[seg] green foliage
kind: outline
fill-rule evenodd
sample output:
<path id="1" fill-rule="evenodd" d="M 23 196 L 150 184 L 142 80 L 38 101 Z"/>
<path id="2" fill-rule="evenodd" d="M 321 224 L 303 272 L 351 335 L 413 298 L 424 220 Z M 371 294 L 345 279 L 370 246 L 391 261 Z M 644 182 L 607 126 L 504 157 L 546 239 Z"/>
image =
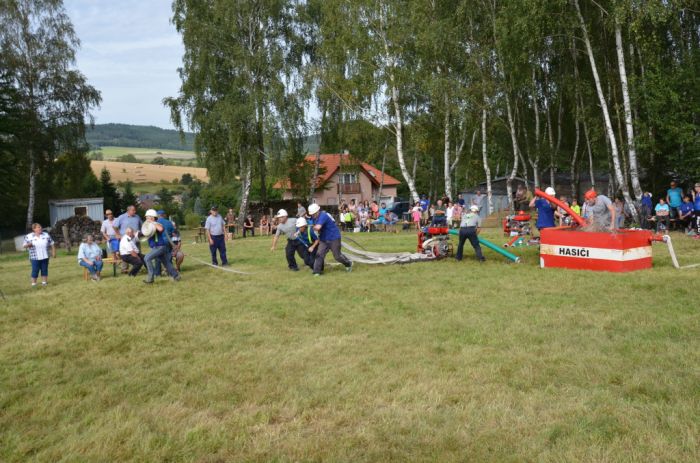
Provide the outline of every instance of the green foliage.
<path id="1" fill-rule="evenodd" d="M 137 197 L 133 189 L 133 182 L 124 182 L 122 186 L 121 201 L 122 208 L 125 210 L 129 205 L 137 206 Z"/>
<path id="2" fill-rule="evenodd" d="M 194 135 L 186 132 L 182 134 L 175 130 L 161 128 L 150 126 L 141 126 L 125 124 L 96 124 L 86 130 L 86 140 L 92 147 L 113 146 L 172 149 L 179 150 L 193 150 Z"/>
<path id="3" fill-rule="evenodd" d="M 86 169 L 85 115 L 102 101 L 99 92 L 88 84 L 84 76 L 73 67 L 79 41 L 60 1 L 6 0 L 0 4 L 0 68 L 7 83 L 15 89 L 14 101 L 26 119 L 14 135 L 20 143 L 16 146 L 17 156 L 27 159 L 21 174 L 29 178 L 27 196 L 25 223 L 27 230 L 33 221 L 35 209 L 42 211 L 46 197 L 64 197 L 69 194 L 89 194 L 96 185 L 88 162 Z M 17 220 L 21 214 L 18 209 L 11 214 Z"/>
<path id="4" fill-rule="evenodd" d="M 105 209 L 111 209 L 116 216 L 120 214 L 122 211 L 121 199 L 116 187 L 111 180 L 111 173 L 105 168 L 103 168 L 100 176 L 101 192 L 104 199 L 104 205 Z"/>
<path id="5" fill-rule="evenodd" d="M 202 217 L 203 216 L 195 213 L 187 213 L 185 217 L 185 222 L 186 226 L 190 229 L 195 229 L 199 227 L 201 223 Z"/>
<path id="6" fill-rule="evenodd" d="M 119 162 L 134 163 L 139 163 L 139 160 L 132 154 L 125 154 L 117 158 L 118 163 Z"/>
<path id="7" fill-rule="evenodd" d="M 166 160 L 162 157 L 160 156 L 156 156 L 151 162 L 151 164 L 158 165 L 164 165 L 166 164 Z"/>
<path id="8" fill-rule="evenodd" d="M 192 184 L 193 178 L 191 174 L 188 173 L 184 173 L 186 174 L 183 174 L 179 182 L 180 184 L 184 185 L 188 185 Z"/>

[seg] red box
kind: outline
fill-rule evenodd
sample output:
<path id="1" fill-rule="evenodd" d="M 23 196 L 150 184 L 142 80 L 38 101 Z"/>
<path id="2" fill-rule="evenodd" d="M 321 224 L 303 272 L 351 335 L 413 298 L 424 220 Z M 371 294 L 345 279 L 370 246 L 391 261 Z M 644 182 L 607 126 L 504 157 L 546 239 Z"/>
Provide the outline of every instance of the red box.
<path id="1" fill-rule="evenodd" d="M 614 233 L 585 232 L 569 228 L 548 228 L 541 230 L 540 247 L 540 267 L 545 268 L 552 267 L 599 271 L 624 272 L 652 268 L 652 261 L 651 232 L 644 230 L 619 230 Z"/>

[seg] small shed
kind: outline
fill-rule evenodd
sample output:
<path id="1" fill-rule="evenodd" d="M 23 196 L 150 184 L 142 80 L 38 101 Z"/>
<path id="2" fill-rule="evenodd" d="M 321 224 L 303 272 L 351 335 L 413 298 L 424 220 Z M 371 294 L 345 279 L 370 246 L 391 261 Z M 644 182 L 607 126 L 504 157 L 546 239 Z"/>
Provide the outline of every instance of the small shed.
<path id="1" fill-rule="evenodd" d="M 96 221 L 102 221 L 104 218 L 104 202 L 103 198 L 75 198 L 73 199 L 49 200 L 50 223 L 52 227 L 60 220 L 66 219 L 72 216 L 87 216 Z"/>

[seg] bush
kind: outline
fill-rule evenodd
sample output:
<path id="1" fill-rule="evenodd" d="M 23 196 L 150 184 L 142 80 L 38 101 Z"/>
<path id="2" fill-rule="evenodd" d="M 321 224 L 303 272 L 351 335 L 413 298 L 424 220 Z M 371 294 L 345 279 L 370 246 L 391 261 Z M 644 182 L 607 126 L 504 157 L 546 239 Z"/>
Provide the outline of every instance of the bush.
<path id="1" fill-rule="evenodd" d="M 201 223 L 201 216 L 192 212 L 189 212 L 185 217 L 185 222 L 186 226 L 190 229 L 195 229 L 199 227 Z"/>

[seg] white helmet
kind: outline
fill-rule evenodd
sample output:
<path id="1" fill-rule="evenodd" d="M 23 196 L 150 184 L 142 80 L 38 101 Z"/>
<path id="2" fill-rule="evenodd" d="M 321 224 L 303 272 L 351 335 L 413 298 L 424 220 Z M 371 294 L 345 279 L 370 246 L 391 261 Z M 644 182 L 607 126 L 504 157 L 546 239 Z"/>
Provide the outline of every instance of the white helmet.
<path id="1" fill-rule="evenodd" d="M 314 204 L 309 205 L 308 209 L 308 213 L 311 215 L 313 215 L 319 212 L 320 211 L 320 207 L 319 205 L 314 203 Z"/>
<path id="2" fill-rule="evenodd" d="M 148 209 L 145 214 L 145 217 L 152 217 L 157 218 L 158 216 L 156 210 L 152 209 Z"/>
<path id="3" fill-rule="evenodd" d="M 275 218 L 288 217 L 288 214 L 286 210 L 284 209 L 280 209 L 275 216 Z"/>
<path id="4" fill-rule="evenodd" d="M 475 205 L 472 205 L 470 208 L 471 211 L 474 212 L 478 212 L 479 210 L 479 206 Z"/>
<path id="5" fill-rule="evenodd" d="M 307 222 L 305 218 L 301 217 L 296 219 L 296 227 L 299 228 L 306 226 L 307 226 Z"/>
<path id="6" fill-rule="evenodd" d="M 545 192 L 546 194 L 551 196 L 555 196 L 556 194 L 555 189 L 550 186 L 545 189 Z"/>

